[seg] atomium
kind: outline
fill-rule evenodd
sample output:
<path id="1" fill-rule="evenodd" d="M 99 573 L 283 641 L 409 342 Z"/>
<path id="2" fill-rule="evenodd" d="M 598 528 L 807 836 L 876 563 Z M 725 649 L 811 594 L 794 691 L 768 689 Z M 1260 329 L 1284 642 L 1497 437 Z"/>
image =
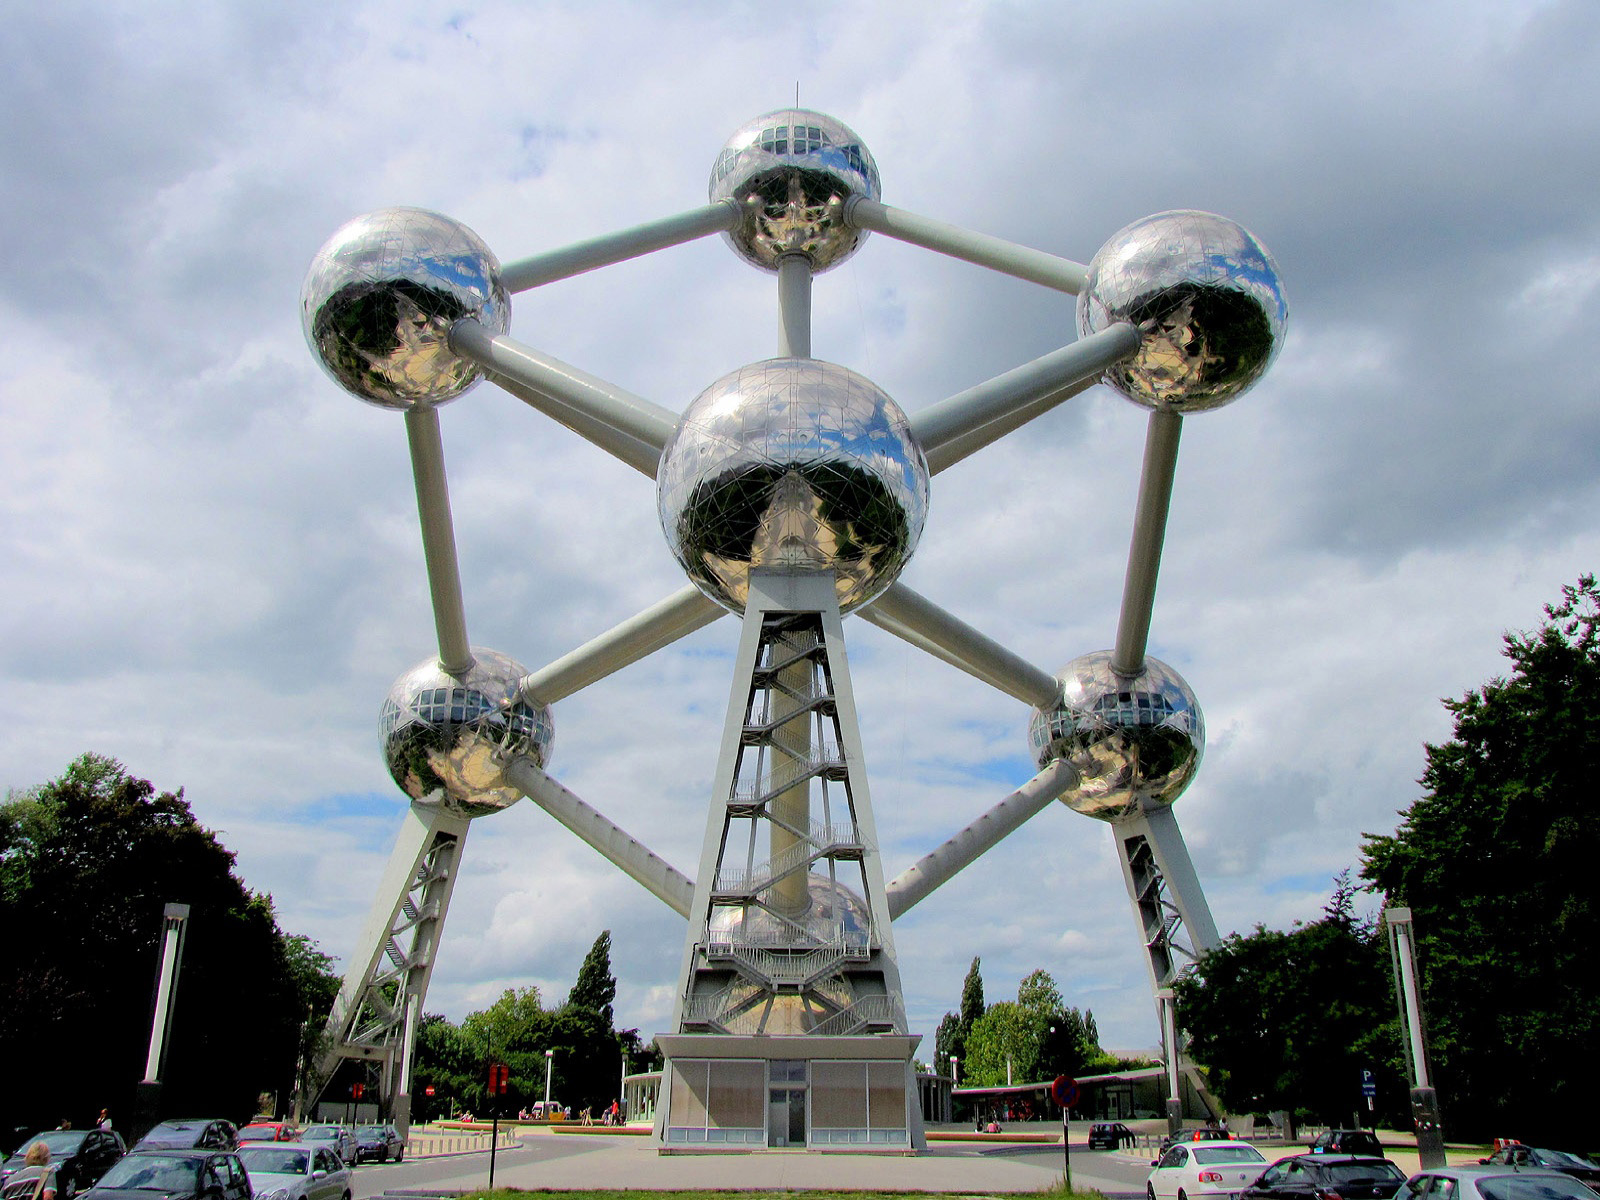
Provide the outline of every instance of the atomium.
<path id="1" fill-rule="evenodd" d="M 709 918 L 708 933 L 712 940 L 771 943 L 797 931 L 804 940 L 821 943 L 861 941 L 868 937 L 872 928 L 870 910 L 865 900 L 854 890 L 820 873 L 812 872 L 807 877 L 808 904 L 802 913 L 782 917 L 759 906 L 717 908 Z"/>
<path id="2" fill-rule="evenodd" d="M 845 613 L 870 601 L 892 584 L 914 551 L 925 521 L 929 470 L 900 407 L 869 380 L 843 367 L 813 359 L 771 359 L 743 367 L 715 382 L 688 406 L 662 458 L 658 479 L 658 510 L 669 547 L 692 581 L 709 597 L 736 613 L 744 609 L 752 568 L 833 571 L 838 602 Z"/>
<path id="3" fill-rule="evenodd" d="M 385 408 L 402 409 L 446 403 L 469 389 L 482 375 L 474 364 L 453 354 L 448 343 L 451 326 L 459 319 L 473 317 L 494 333 L 505 332 L 511 310 L 496 257 L 473 231 L 453 219 L 420 208 L 385 208 L 350 221 L 335 232 L 315 256 L 301 291 L 302 328 L 319 362 L 334 381 L 358 398 Z"/>
<path id="4" fill-rule="evenodd" d="M 1244 228 L 1222 217 L 1192 210 L 1156 214 L 1126 226 L 1107 242 L 1090 262 L 1088 285 L 1078 296 L 1077 315 L 1080 335 L 1093 334 L 1117 322 L 1131 322 L 1142 335 L 1139 352 L 1108 369 L 1103 381 L 1140 405 L 1185 413 L 1216 409 L 1238 397 L 1262 376 L 1281 345 L 1288 309 L 1275 263 L 1260 242 Z"/>
<path id="5" fill-rule="evenodd" d="M 379 728 L 384 759 L 394 781 L 413 802 L 441 806 L 461 816 L 476 817 L 503 810 L 519 800 L 522 794 L 504 779 L 504 766 L 511 757 L 525 756 L 541 766 L 548 762 L 555 731 L 548 706 L 529 703 L 519 695 L 519 683 L 527 671 L 510 657 L 491 650 L 474 648 L 475 665 L 455 676 L 444 671 L 436 658 L 428 658 L 397 679 L 381 709 Z"/>
<path id="6" fill-rule="evenodd" d="M 853 197 L 879 198 L 881 190 L 877 166 L 863 142 L 846 125 L 824 114 L 802 109 L 784 109 L 763 115 L 741 126 L 729 139 L 713 166 L 708 192 L 712 201 L 733 199 L 746 214 L 740 226 L 724 236 L 748 263 L 774 271 L 784 254 L 804 254 L 817 272 L 842 263 L 861 245 L 867 235 L 846 225 L 843 204 Z"/>
<path id="7" fill-rule="evenodd" d="M 1028 735 L 1035 758 L 1041 768 L 1061 759 L 1078 771 L 1078 785 L 1061 799 L 1075 811 L 1112 822 L 1139 811 L 1171 805 L 1194 779 L 1204 750 L 1204 719 L 1193 692 L 1175 670 L 1148 656 L 1139 675 L 1124 678 L 1111 668 L 1111 651 L 1101 651 L 1078 657 L 1057 675 L 1062 683 L 1062 699 L 1052 708 L 1035 710 Z"/>

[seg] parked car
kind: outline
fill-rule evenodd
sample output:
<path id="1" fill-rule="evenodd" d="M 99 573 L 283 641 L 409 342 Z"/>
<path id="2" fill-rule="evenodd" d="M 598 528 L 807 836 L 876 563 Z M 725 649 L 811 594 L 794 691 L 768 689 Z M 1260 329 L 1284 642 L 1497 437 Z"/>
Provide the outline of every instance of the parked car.
<path id="1" fill-rule="evenodd" d="M 1584 1181 L 1592 1186 L 1600 1181 L 1600 1166 L 1591 1160 L 1568 1152 L 1532 1147 L 1513 1142 L 1496 1151 L 1487 1158 L 1478 1160 L 1481 1165 L 1493 1165 L 1535 1168 L 1558 1171 Z"/>
<path id="2" fill-rule="evenodd" d="M 1214 1127 L 1203 1127 L 1194 1129 L 1181 1130 L 1176 1134 L 1164 1135 L 1159 1149 L 1163 1153 L 1174 1145 L 1185 1143 L 1225 1140 L 1231 1140 L 1231 1135 L 1227 1130 Z"/>
<path id="3" fill-rule="evenodd" d="M 238 1143 L 236 1126 L 224 1119 L 193 1118 L 164 1121 L 153 1128 L 134 1146 L 134 1151 L 174 1149 L 234 1150 Z"/>
<path id="4" fill-rule="evenodd" d="M 1135 1135 L 1127 1126 L 1119 1122 L 1113 1123 L 1096 1123 L 1091 1125 L 1088 1136 L 1088 1148 L 1092 1150 L 1097 1149 L 1117 1149 L 1123 1142 L 1132 1145 Z"/>
<path id="5" fill-rule="evenodd" d="M 351 1171 L 328 1146 L 319 1145 L 258 1143 L 240 1148 L 239 1156 L 249 1176 L 255 1200 L 350 1200 L 352 1189 Z"/>
<path id="6" fill-rule="evenodd" d="M 40 1133 L 24 1141 L 14 1154 L 0 1164 L 0 1186 L 23 1165 L 27 1149 L 41 1140 L 50 1150 L 50 1162 L 55 1169 L 58 1200 L 64 1200 L 91 1187 L 107 1169 L 126 1153 L 126 1147 L 120 1135 L 110 1130 L 88 1129 L 84 1130 L 54 1130 Z"/>
<path id="7" fill-rule="evenodd" d="M 348 1165 L 354 1165 L 357 1160 L 357 1139 L 349 1129 L 335 1125 L 317 1125 L 306 1128 L 301 1135 L 301 1142 L 307 1144 L 319 1144 L 331 1147 L 339 1158 Z"/>
<path id="8" fill-rule="evenodd" d="M 1428 1169 L 1412 1175 L 1399 1195 L 1399 1200 L 1594 1200 L 1595 1192 L 1581 1181 L 1559 1172 L 1534 1168 L 1522 1169 L 1480 1164 Z"/>
<path id="9" fill-rule="evenodd" d="M 1316 1152 L 1281 1158 L 1240 1192 L 1240 1200 L 1323 1200 L 1327 1197 L 1337 1197 L 1341 1200 L 1392 1200 L 1406 1183 L 1406 1173 L 1384 1157 Z"/>
<path id="10" fill-rule="evenodd" d="M 1331 1129 L 1322 1133 L 1309 1146 L 1310 1153 L 1331 1153 L 1378 1157 L 1385 1157 L 1381 1144 L 1373 1132 L 1363 1129 Z"/>
<path id="11" fill-rule="evenodd" d="M 152 1200 L 154 1195 L 166 1200 L 251 1200 L 252 1192 L 249 1176 L 237 1155 L 230 1151 L 206 1149 L 169 1149 L 130 1152 L 110 1168 L 95 1186 L 83 1194 L 84 1200 Z"/>
<path id="12" fill-rule="evenodd" d="M 392 1125 L 370 1124 L 357 1127 L 354 1132 L 357 1140 L 356 1163 L 370 1159 L 386 1162 L 392 1159 L 397 1162 L 402 1161 L 405 1147 L 404 1141 Z"/>
<path id="13" fill-rule="evenodd" d="M 1245 1142 L 1228 1140 L 1226 1144 L 1204 1143 L 1181 1143 L 1173 1145 L 1154 1163 L 1147 1181 L 1147 1200 L 1187 1200 L 1191 1197 L 1212 1195 L 1233 1196 L 1262 1173 L 1268 1162 L 1255 1147 Z"/>
<path id="14" fill-rule="evenodd" d="M 237 1129 L 237 1140 L 242 1145 L 248 1142 L 278 1142 L 297 1141 L 300 1136 L 300 1129 L 290 1121 L 255 1121 Z"/>

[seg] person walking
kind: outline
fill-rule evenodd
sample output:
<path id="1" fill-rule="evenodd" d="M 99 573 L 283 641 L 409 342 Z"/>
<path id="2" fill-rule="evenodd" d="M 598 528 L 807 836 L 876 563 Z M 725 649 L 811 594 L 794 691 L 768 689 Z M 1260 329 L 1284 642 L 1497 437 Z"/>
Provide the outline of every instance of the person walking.
<path id="1" fill-rule="evenodd" d="M 112 1122 L 107 1108 L 102 1108 L 97 1119 L 96 1126 L 99 1130 L 108 1131 L 112 1130 Z"/>
<path id="2" fill-rule="evenodd" d="M 55 1200 L 56 1194 L 55 1181 L 56 1168 L 51 1164 L 51 1151 L 46 1143 L 41 1141 L 31 1144 L 26 1153 L 24 1166 L 13 1173 L 6 1182 L 3 1193 L 4 1200 Z"/>

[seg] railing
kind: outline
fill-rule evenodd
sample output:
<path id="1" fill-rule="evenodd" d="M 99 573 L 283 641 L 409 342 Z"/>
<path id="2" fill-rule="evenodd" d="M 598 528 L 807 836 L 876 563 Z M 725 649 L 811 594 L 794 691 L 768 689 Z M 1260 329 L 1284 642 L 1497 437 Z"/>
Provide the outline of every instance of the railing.
<path id="1" fill-rule="evenodd" d="M 868 1026 L 886 1024 L 898 1031 L 904 1028 L 899 1006 L 890 994 L 865 995 L 845 1008 L 816 1023 L 808 1032 L 814 1036 L 846 1036 Z"/>
<path id="2" fill-rule="evenodd" d="M 769 861 L 746 870 L 728 870 L 717 873 L 714 889 L 719 894 L 753 895 L 775 880 L 790 873 L 836 847 L 858 848 L 864 846 L 854 825 L 850 823 L 829 825 L 813 822 L 804 841 L 797 841 Z"/>
<path id="3" fill-rule="evenodd" d="M 867 960 L 871 954 L 864 935 L 853 935 L 793 953 L 781 953 L 750 942 L 710 942 L 706 949 L 708 960 L 725 959 L 771 986 L 803 986 L 830 972 L 842 962 Z"/>
<path id="4" fill-rule="evenodd" d="M 734 803 L 748 806 L 762 803 L 821 774 L 845 770 L 845 761 L 842 751 L 836 743 L 818 742 L 813 744 L 807 758 L 791 760 L 784 769 L 776 770 L 750 783 L 734 786 L 732 798 Z"/>

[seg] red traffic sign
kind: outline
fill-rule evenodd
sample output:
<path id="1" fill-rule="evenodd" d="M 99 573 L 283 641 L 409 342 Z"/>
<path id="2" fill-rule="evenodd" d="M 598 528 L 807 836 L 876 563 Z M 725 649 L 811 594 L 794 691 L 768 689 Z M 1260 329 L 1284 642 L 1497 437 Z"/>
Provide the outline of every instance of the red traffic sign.
<path id="1" fill-rule="evenodd" d="M 424 1088 L 425 1095 L 431 1097 L 435 1095 L 435 1089 L 434 1085 L 430 1084 Z"/>
<path id="2" fill-rule="evenodd" d="M 1074 1079 L 1063 1075 L 1056 1078 L 1053 1083 L 1051 1089 L 1052 1098 L 1063 1108 L 1069 1108 L 1077 1102 L 1080 1096 L 1080 1088 L 1078 1082 Z"/>
<path id="3" fill-rule="evenodd" d="M 488 1092 L 493 1095 L 505 1095 L 508 1089 L 509 1067 L 503 1063 L 491 1063 L 489 1067 L 488 1080 Z"/>

